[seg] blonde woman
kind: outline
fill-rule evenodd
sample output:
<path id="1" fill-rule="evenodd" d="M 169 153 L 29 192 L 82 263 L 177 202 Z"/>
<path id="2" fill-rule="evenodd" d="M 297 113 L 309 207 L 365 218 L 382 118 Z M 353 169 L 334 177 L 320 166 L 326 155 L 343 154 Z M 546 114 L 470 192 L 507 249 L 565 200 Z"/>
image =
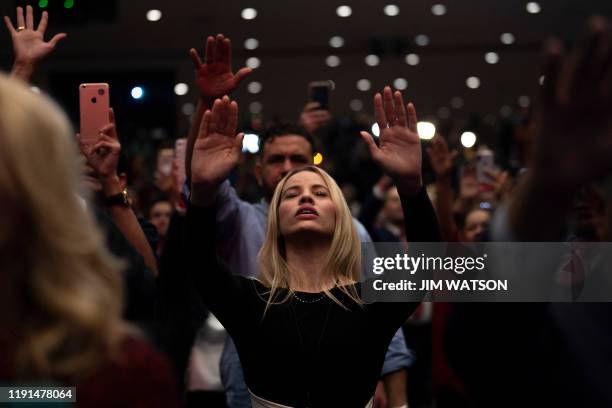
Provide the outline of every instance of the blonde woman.
<path id="1" fill-rule="evenodd" d="M 236 344 L 254 407 L 362 407 L 370 406 L 386 351 L 392 336 L 416 307 L 416 303 L 364 303 L 360 298 L 360 246 L 348 207 L 335 181 L 321 169 L 309 166 L 291 171 L 279 184 L 271 201 L 267 237 L 260 254 L 260 277 L 256 280 L 233 276 L 215 262 L 208 268 L 195 274 L 195 281 L 203 299 L 226 328 Z M 404 211 L 411 214 L 412 224 L 406 226 L 407 239 L 414 241 L 437 241 L 438 237 L 436 218 L 421 181 L 421 149 L 416 127 L 416 114 L 412 103 L 405 109 L 401 94 L 388 88 L 374 97 L 376 118 L 381 130 L 379 148 L 368 133 L 362 133 L 375 161 L 394 179 L 400 193 Z M 187 240 L 192 261 L 202 263 L 203 258 L 214 262 L 214 197 L 209 195 L 209 187 L 228 168 L 233 168 L 240 155 L 242 135 L 235 136 L 238 106 L 225 97 L 214 102 L 213 110 L 205 113 L 192 158 L 192 195 L 187 217 Z"/>
<path id="2" fill-rule="evenodd" d="M 42 384 L 62 386 L 75 386 L 78 406 L 175 406 L 177 397 L 174 382 L 167 363 L 135 334 L 121 319 L 123 293 L 120 263 L 105 250 L 102 238 L 77 191 L 79 183 L 79 169 L 76 144 L 71 140 L 72 131 L 64 114 L 49 100 L 33 93 L 25 86 L 0 74 L 0 350 L 0 383 L 13 385 Z"/>

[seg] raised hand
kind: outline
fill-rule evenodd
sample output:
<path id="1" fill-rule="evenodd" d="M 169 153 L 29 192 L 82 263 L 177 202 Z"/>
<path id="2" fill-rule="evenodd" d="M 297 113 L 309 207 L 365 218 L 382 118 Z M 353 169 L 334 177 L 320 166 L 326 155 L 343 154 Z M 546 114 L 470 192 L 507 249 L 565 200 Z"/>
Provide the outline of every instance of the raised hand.
<path id="1" fill-rule="evenodd" d="M 194 64 L 196 77 L 196 82 L 202 98 L 206 101 L 212 102 L 215 98 L 219 98 L 230 93 L 235 90 L 241 81 L 253 71 L 249 68 L 242 68 L 236 74 L 232 74 L 231 63 L 232 58 L 231 41 L 219 33 L 216 38 L 209 36 L 206 41 L 205 54 L 205 58 L 203 63 L 196 49 L 190 49 L 190 54 Z"/>
<path id="2" fill-rule="evenodd" d="M 305 128 L 308 132 L 312 133 L 321 127 L 327 124 L 331 119 L 331 113 L 327 110 L 319 109 L 320 104 L 317 102 L 308 102 L 305 106 L 300 116 L 299 120 L 299 124 Z"/>
<path id="3" fill-rule="evenodd" d="M 68 35 L 64 33 L 57 34 L 45 43 L 44 36 L 48 23 L 48 13 L 44 11 L 37 28 L 35 28 L 33 10 L 31 6 L 27 6 L 25 18 L 23 8 L 17 6 L 16 18 L 17 28 L 14 27 L 9 17 L 4 16 L 4 20 L 7 28 L 12 38 L 13 49 L 15 56 L 15 66 L 14 70 L 18 68 L 28 68 L 31 72 L 36 63 L 51 53 L 59 42 Z"/>
<path id="4" fill-rule="evenodd" d="M 207 110 L 204 115 L 194 147 L 191 163 L 191 180 L 192 184 L 191 201 L 197 205 L 209 205 L 214 199 L 214 193 L 216 189 L 238 163 L 242 148 L 243 133 L 236 135 L 238 107 L 235 101 L 231 101 L 227 95 L 222 98 L 215 100 L 212 110 Z"/>
<path id="5" fill-rule="evenodd" d="M 589 181 L 612 171 L 612 63 L 612 34 L 608 23 L 603 17 L 594 17 L 589 22 L 586 32 L 568 56 L 564 55 L 561 43 L 557 40 L 550 40 L 546 46 L 547 67 L 543 89 L 543 101 L 541 131 L 534 147 L 533 177 L 539 185 L 548 189 L 567 192 L 576 191 L 580 186 Z"/>
<path id="6" fill-rule="evenodd" d="M 121 148 L 117 133 L 113 109 L 109 110 L 109 123 L 100 130 L 100 139 L 94 144 L 90 146 L 79 143 L 82 151 L 90 165 L 99 177 L 103 185 L 109 179 L 117 176 L 117 170 Z"/>
<path id="7" fill-rule="evenodd" d="M 393 179 L 400 192 L 409 195 L 415 194 L 422 186 L 422 157 L 420 140 L 417 130 L 417 118 L 414 106 L 411 102 L 405 108 L 402 96 L 398 90 L 393 94 L 390 87 L 385 87 L 383 94 L 377 93 L 374 98 L 375 118 L 380 130 L 380 146 L 377 146 L 372 136 L 367 132 L 361 132 L 361 136 L 368 146 L 373 159 L 381 168 L 388 175 Z"/>
<path id="8" fill-rule="evenodd" d="M 438 135 L 432 141 L 431 146 L 426 149 L 429 157 L 432 168 L 437 177 L 446 177 L 450 175 L 458 153 L 456 150 L 451 151 L 448 149 L 448 145 L 446 141 L 442 136 Z"/>

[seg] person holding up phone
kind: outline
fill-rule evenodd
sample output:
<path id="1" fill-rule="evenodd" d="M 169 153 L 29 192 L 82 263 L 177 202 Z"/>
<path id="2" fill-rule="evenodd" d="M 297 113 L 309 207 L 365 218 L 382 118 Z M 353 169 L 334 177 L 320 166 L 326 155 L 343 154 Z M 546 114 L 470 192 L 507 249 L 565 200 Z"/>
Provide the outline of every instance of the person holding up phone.
<path id="1" fill-rule="evenodd" d="M 25 17 L 23 7 L 17 7 L 16 12 L 16 28 L 8 16 L 4 16 L 5 24 L 11 36 L 15 57 L 13 67 L 11 71 L 11 76 L 20 79 L 25 82 L 28 82 L 33 74 L 39 61 L 51 54 L 59 42 L 68 36 L 66 33 L 59 33 L 52 37 L 49 41 L 45 42 L 44 37 L 47 28 L 49 17 L 47 11 L 43 11 L 38 27 L 35 27 L 34 20 L 34 12 L 32 7 L 28 5 L 26 9 Z"/>

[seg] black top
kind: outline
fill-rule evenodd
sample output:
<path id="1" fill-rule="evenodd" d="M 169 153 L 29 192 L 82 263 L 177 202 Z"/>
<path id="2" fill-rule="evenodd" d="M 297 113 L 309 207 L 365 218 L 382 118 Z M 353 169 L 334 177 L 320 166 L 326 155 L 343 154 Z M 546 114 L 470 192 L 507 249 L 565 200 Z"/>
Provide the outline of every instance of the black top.
<path id="1" fill-rule="evenodd" d="M 394 334 L 415 309 L 419 303 L 374 303 L 358 306 L 337 287 L 331 291 L 349 310 L 344 309 L 322 294 L 297 292 L 297 296 L 282 304 L 270 306 L 264 316 L 268 290 L 259 281 L 233 275 L 216 261 L 205 270 L 195 274 L 194 281 L 204 301 L 234 339 L 243 368 L 247 385 L 255 395 L 268 400 L 293 407 L 365 407 L 374 393 L 388 346 Z M 186 239 L 189 257 L 194 265 L 201 264 L 203 259 L 216 260 L 214 244 L 215 228 L 215 208 L 200 208 L 192 206 L 187 213 Z M 409 219 L 418 221 L 405 227 L 413 241 L 439 241 L 437 222 L 433 209 L 423 188 L 415 197 L 402 197 L 404 212 L 420 215 Z M 287 291 L 281 288 L 279 298 L 283 298 Z"/>

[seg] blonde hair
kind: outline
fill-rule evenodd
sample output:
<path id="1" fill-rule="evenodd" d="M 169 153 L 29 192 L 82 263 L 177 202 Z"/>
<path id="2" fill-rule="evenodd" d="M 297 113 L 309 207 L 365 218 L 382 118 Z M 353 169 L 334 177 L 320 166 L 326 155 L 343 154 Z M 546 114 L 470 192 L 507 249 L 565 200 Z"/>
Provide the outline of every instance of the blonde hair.
<path id="1" fill-rule="evenodd" d="M 74 380 L 92 372 L 115 349 L 126 327 L 121 321 L 123 290 L 119 264 L 105 249 L 103 238 L 81 199 L 77 196 L 79 181 L 78 155 L 68 120 L 58 107 L 48 99 L 32 92 L 25 85 L 0 74 L 0 204 L 3 220 L 0 229 L 0 269 L 5 290 L 13 292 L 8 298 L 9 307 L 19 316 L 15 331 L 19 339 L 14 351 L 15 377 L 24 380 L 48 379 Z"/>
<path id="2" fill-rule="evenodd" d="M 326 171 L 314 166 L 306 166 L 289 172 L 279 183 L 276 188 L 270 204 L 266 237 L 259 254 L 260 281 L 266 286 L 270 288 L 266 309 L 271 305 L 286 302 L 293 293 L 290 286 L 289 268 L 286 258 L 284 238 L 281 233 L 278 211 L 284 186 L 291 177 L 300 172 L 309 171 L 317 174 L 322 178 L 330 193 L 330 197 L 336 206 L 335 228 L 329 251 L 323 263 L 325 272 L 335 281 L 342 292 L 359 305 L 363 303 L 354 285 L 345 283 L 359 282 L 361 274 L 361 251 L 359 237 L 346 201 L 339 187 L 332 177 Z M 287 295 L 279 301 L 275 301 L 279 288 L 289 289 Z M 326 288 L 325 295 L 341 306 L 346 307 Z"/>

